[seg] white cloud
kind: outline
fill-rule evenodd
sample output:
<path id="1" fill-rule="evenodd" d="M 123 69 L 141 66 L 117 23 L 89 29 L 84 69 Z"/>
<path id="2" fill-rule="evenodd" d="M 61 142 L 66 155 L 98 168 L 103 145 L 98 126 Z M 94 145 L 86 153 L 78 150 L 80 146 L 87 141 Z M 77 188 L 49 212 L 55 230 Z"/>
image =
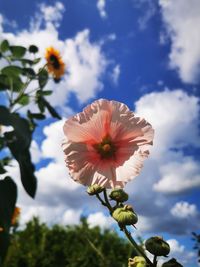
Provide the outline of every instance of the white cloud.
<path id="1" fill-rule="evenodd" d="M 195 204 L 189 204 L 189 203 L 185 201 L 180 201 L 182 202 L 177 202 L 172 208 L 170 211 L 173 216 L 180 218 L 193 219 L 191 218 L 197 216 L 198 212 L 197 207 Z"/>
<path id="2" fill-rule="evenodd" d="M 82 211 L 81 210 L 77 210 L 69 209 L 65 211 L 63 215 L 62 222 L 64 225 L 68 225 L 79 224 L 80 222 L 80 216 Z"/>
<path id="3" fill-rule="evenodd" d="M 63 127 L 65 120 L 61 120 L 44 127 L 43 131 L 45 135 L 45 138 L 41 146 L 42 156 L 45 158 L 51 158 L 55 160 L 56 162 L 60 162 L 61 161 L 63 165 L 63 152 L 61 146 L 62 141 L 64 137 L 63 131 Z"/>
<path id="4" fill-rule="evenodd" d="M 111 75 L 112 80 L 115 85 L 117 85 L 119 80 L 120 72 L 121 74 L 121 69 L 119 64 L 118 63 L 115 67 L 114 65 L 113 71 Z"/>
<path id="5" fill-rule="evenodd" d="M 96 43 L 91 43 L 89 39 L 90 31 L 87 29 L 78 33 L 74 39 L 67 39 L 65 42 L 65 53 L 64 57 L 66 64 L 68 68 L 68 74 L 66 84 L 67 88 L 71 88 L 71 91 L 75 92 L 80 102 L 85 102 L 89 99 L 94 97 L 98 91 L 102 90 L 103 86 L 102 82 L 100 80 L 105 70 L 107 65 L 107 61 L 104 55 L 101 50 L 101 46 Z"/>
<path id="6" fill-rule="evenodd" d="M 99 11 L 99 13 L 102 18 L 106 18 L 107 16 L 107 14 L 105 10 L 106 0 L 98 0 L 97 3 L 97 7 Z"/>
<path id="7" fill-rule="evenodd" d="M 198 163 L 191 158 L 184 158 L 179 162 L 171 162 L 164 165 L 160 167 L 161 178 L 158 182 L 154 184 L 153 188 L 157 191 L 164 193 L 173 194 L 184 192 L 191 189 L 200 187 L 200 167 Z"/>
<path id="8" fill-rule="evenodd" d="M 147 0 L 132 0 L 134 7 L 141 10 L 143 14 L 139 17 L 138 22 L 139 28 L 140 30 L 144 30 L 146 29 L 148 24 L 150 20 L 155 14 L 157 9 L 156 10 L 156 6 L 155 1 Z"/>
<path id="9" fill-rule="evenodd" d="M 175 0 L 177 1 L 169 0 L 160 0 L 159 2 L 161 9 L 164 24 L 165 24 L 168 37 L 171 39 L 171 50 L 169 56 L 169 64 L 172 69 L 178 69 L 179 75 L 183 82 L 190 83 L 194 83 L 198 82 L 199 78 L 200 70 L 200 31 L 198 25 L 200 25 L 200 0 Z"/>
<path id="10" fill-rule="evenodd" d="M 64 7 L 63 3 L 59 2 L 55 2 L 55 5 L 53 6 L 49 6 L 45 4 L 44 3 L 40 5 L 40 9 L 43 17 L 46 22 L 51 22 L 58 27 L 61 20 L 62 20 L 63 12 L 65 11 L 65 7 Z"/>
<path id="11" fill-rule="evenodd" d="M 169 239 L 167 241 L 170 246 L 170 257 L 172 257 L 176 258 L 178 262 L 180 262 L 185 265 L 186 264 L 191 264 L 192 261 L 194 261 L 195 257 L 196 256 L 194 252 L 190 251 L 187 251 L 184 246 L 179 243 L 176 239 Z"/>
<path id="12" fill-rule="evenodd" d="M 20 30 L 15 34 L 9 32 L 5 32 L 2 25 L 3 21 L 3 16 L 0 17 L 0 23 L 1 39 L 6 39 L 11 43 L 17 45 L 22 45 L 27 47 L 31 44 L 34 44 L 39 47 L 39 55 L 42 59 L 40 66 L 45 65 L 44 55 L 47 47 L 52 46 L 59 50 L 62 57 L 66 65 L 66 73 L 60 83 L 55 85 L 54 81 L 50 81 L 47 85 L 48 89 L 53 89 L 53 94 L 48 98 L 52 105 L 61 108 L 67 103 L 70 92 L 75 93 L 80 103 L 83 103 L 90 99 L 95 97 L 98 92 L 103 88 L 102 78 L 104 74 L 109 61 L 105 56 L 102 50 L 103 43 L 101 40 L 98 42 L 90 42 L 90 29 L 85 29 L 77 33 L 74 37 L 63 40 L 59 38 L 58 27 L 63 15 L 64 8 L 62 3 L 56 2 L 52 7 L 45 4 L 40 5 L 40 11 L 33 17 L 29 28 Z"/>
<path id="13" fill-rule="evenodd" d="M 89 225 L 91 228 L 97 226 L 98 226 L 103 229 L 107 229 L 111 227 L 114 223 L 114 220 L 110 217 L 106 216 L 101 212 L 95 212 L 97 213 L 92 213 L 88 215 L 87 221 Z"/>
<path id="14" fill-rule="evenodd" d="M 34 140 L 32 140 L 30 150 L 31 156 L 33 163 L 38 163 L 41 159 L 42 155 L 41 157 L 41 152 L 39 147 L 36 141 Z"/>
<path id="15" fill-rule="evenodd" d="M 160 92 L 154 92 L 145 95 L 140 98 L 135 104 L 136 107 L 135 112 L 149 121 L 152 125 L 155 130 L 155 135 L 154 144 L 151 156 L 159 158 L 163 157 L 166 152 L 173 148 L 179 149 L 189 145 L 200 146 L 200 140 L 198 128 L 199 114 L 200 107 L 199 106 L 199 100 L 197 97 L 188 95 L 187 93 L 181 90 L 176 90 L 172 91 L 167 90 Z M 189 128 L 189 134 L 187 133 Z"/>

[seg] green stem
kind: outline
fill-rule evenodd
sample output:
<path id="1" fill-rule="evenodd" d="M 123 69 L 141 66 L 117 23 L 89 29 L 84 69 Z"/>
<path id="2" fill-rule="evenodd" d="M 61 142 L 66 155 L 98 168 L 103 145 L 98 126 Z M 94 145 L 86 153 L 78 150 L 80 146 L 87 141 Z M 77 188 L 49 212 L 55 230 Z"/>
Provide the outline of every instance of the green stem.
<path id="1" fill-rule="evenodd" d="M 137 252 L 143 257 L 144 257 L 148 265 L 153 267 L 155 266 L 149 259 L 144 252 L 138 245 L 133 238 L 130 233 L 125 226 L 122 228 L 121 229 L 125 234 L 126 236 L 129 240 Z"/>
<path id="2" fill-rule="evenodd" d="M 157 256 L 155 254 L 153 261 L 153 266 L 156 267 L 157 265 Z"/>
<path id="3" fill-rule="evenodd" d="M 24 86 L 20 91 L 18 95 L 14 100 L 14 102 L 13 100 L 10 104 L 10 110 L 12 110 L 12 108 L 13 108 L 16 103 L 17 105 L 17 102 L 21 99 L 27 88 L 30 83 L 31 83 L 32 79 L 29 78 L 25 84 L 24 85 Z"/>
<path id="4" fill-rule="evenodd" d="M 107 195 L 106 189 L 104 188 L 103 192 L 106 205 L 110 212 L 110 214 L 112 214 L 113 210 L 112 206 L 111 206 L 109 201 Z"/>
<path id="5" fill-rule="evenodd" d="M 98 198 L 102 205 L 107 206 L 107 205 L 102 199 L 97 192 L 96 197 Z"/>

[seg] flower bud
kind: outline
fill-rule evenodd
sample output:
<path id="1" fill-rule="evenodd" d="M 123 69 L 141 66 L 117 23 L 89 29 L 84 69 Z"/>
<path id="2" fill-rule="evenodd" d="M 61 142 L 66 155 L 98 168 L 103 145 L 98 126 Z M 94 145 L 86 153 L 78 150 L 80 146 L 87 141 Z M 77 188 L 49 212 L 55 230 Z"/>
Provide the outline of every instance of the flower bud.
<path id="1" fill-rule="evenodd" d="M 93 195 L 101 193 L 104 189 L 104 188 L 97 184 L 96 184 L 89 186 L 87 190 L 87 192 L 89 195 Z"/>
<path id="2" fill-rule="evenodd" d="M 122 226 L 129 225 L 133 225 L 137 223 L 138 219 L 138 218 L 136 214 L 133 210 L 131 206 L 129 205 L 125 205 L 124 207 L 120 208 L 116 208 L 113 213 L 112 215 L 115 220 Z"/>
<path id="3" fill-rule="evenodd" d="M 162 267 L 183 267 L 181 264 L 176 261 L 177 260 L 173 258 L 163 264 Z"/>
<path id="4" fill-rule="evenodd" d="M 128 195 L 123 189 L 117 188 L 115 189 L 113 189 L 110 194 L 109 197 L 113 200 L 117 201 L 118 202 L 124 202 L 128 200 Z"/>
<path id="5" fill-rule="evenodd" d="M 170 247 L 168 243 L 165 241 L 164 241 L 162 237 L 156 236 L 154 237 L 152 237 L 146 240 L 145 245 L 146 249 L 152 254 L 158 256 L 164 256 L 168 255 L 170 251 Z"/>
<path id="6" fill-rule="evenodd" d="M 128 263 L 128 267 L 146 267 L 146 261 L 143 257 L 139 256 L 136 256 L 132 259 L 133 258 L 129 258 Z"/>

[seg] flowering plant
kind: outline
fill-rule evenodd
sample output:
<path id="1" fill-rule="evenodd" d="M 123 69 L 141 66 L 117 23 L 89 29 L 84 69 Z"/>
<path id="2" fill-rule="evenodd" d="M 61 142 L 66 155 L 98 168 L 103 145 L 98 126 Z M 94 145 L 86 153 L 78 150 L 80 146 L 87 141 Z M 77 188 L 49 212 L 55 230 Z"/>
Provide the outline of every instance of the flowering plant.
<path id="1" fill-rule="evenodd" d="M 153 256 L 153 261 L 146 255 L 145 250 L 136 243 L 127 227 L 130 226 L 135 226 L 138 220 L 138 216 L 131 205 L 125 203 L 128 199 L 128 195 L 123 189 L 126 183 L 134 178 L 140 173 L 144 160 L 149 154 L 149 148 L 153 143 L 154 130 L 150 124 L 144 119 L 137 117 L 128 108 L 125 104 L 115 101 L 109 101 L 104 99 L 100 99 L 87 106 L 82 112 L 68 119 L 64 125 L 64 130 L 65 138 L 62 145 L 65 157 L 65 161 L 71 176 L 76 182 L 89 186 L 87 191 L 90 196 L 96 196 L 103 206 L 107 208 L 110 214 L 132 244 L 138 256 L 133 259 L 129 259 L 128 267 L 144 267 L 146 266 L 157 267 L 157 256 L 167 256 L 170 251 L 169 244 L 160 237 L 152 237 L 145 241 L 145 247 Z M 162 266 L 183 266 L 173 259 Z M 112 189 L 108 198 L 107 189 Z M 115 200 L 115 205 L 110 203 Z"/>
<path id="2" fill-rule="evenodd" d="M 7 251 L 9 240 L 9 233 L 10 227 L 16 223 L 19 213 L 19 209 L 15 207 L 17 198 L 17 188 L 16 184 L 12 178 L 6 175 L 7 171 L 6 167 L 10 164 L 11 160 L 15 159 L 19 165 L 22 184 L 28 195 L 34 198 L 37 186 L 37 180 L 34 173 L 35 168 L 31 160 L 30 147 L 33 133 L 37 125 L 37 120 L 42 120 L 46 118 L 45 114 L 46 110 L 55 118 L 60 119 L 59 115 L 53 107 L 49 103 L 45 97 L 52 94 L 51 90 L 44 89 L 52 74 L 54 80 L 58 82 L 64 73 L 65 66 L 57 50 L 49 47 L 46 52 L 46 58 L 47 62 L 43 64 L 38 56 L 38 47 L 31 45 L 27 48 L 22 46 L 12 45 L 5 39 L 0 45 L 0 58 L 3 63 L 3 67 L 0 71 L 0 92 L 2 99 L 0 106 L 0 173 L 1 177 L 0 182 L 0 266 L 4 259 Z M 34 103 L 36 107 L 36 112 L 32 111 L 31 103 Z M 25 108 L 21 114 L 21 108 Z"/>

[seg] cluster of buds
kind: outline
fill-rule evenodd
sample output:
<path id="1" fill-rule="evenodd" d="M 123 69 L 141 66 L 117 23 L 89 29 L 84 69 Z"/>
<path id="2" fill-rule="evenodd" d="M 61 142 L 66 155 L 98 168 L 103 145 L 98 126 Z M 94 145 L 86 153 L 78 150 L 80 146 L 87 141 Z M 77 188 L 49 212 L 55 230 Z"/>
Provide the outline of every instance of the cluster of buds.
<path id="1" fill-rule="evenodd" d="M 128 237 L 126 226 L 132 225 L 133 227 L 138 221 L 138 217 L 134 210 L 132 206 L 124 203 L 128 200 L 129 196 L 124 190 L 120 188 L 116 188 L 111 191 L 109 195 L 110 200 L 117 202 L 114 206 L 111 205 L 108 198 L 107 199 L 106 190 L 98 184 L 95 184 L 88 187 L 87 192 L 90 195 L 96 195 L 103 205 L 109 209 L 111 215 L 117 222 L 122 231 L 124 231 Z M 162 256 L 167 257 L 170 251 L 170 246 L 162 237 L 158 236 L 148 238 L 145 243 L 145 247 L 147 251 L 154 255 L 154 259 L 153 264 L 145 254 L 145 252 L 139 250 L 141 256 L 136 256 L 133 258 L 129 258 L 128 263 L 128 267 L 138 267 L 157 266 L 157 256 Z M 184 267 L 176 261 L 173 257 L 172 259 L 164 263 L 163 263 L 162 267 Z M 104 200 L 98 195 L 102 192 L 104 192 Z"/>
<path id="2" fill-rule="evenodd" d="M 124 205 L 123 203 L 128 200 L 128 195 L 123 189 L 115 188 L 117 189 L 113 189 L 109 195 L 109 196 L 111 200 L 115 200 L 117 203 L 117 204 L 114 208 L 114 212 L 113 210 L 112 216 L 118 223 L 120 227 L 123 227 L 127 225 L 133 225 L 137 223 L 138 219 L 137 215 L 134 211 L 132 206 L 130 205 Z"/>

